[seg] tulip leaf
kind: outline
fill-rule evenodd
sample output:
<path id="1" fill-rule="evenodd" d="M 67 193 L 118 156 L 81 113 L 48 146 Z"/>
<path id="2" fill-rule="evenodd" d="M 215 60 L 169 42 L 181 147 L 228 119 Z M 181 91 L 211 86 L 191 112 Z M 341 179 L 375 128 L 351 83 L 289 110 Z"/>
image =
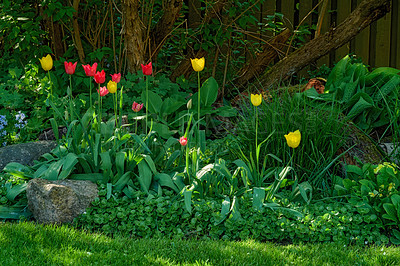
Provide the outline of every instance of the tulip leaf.
<path id="1" fill-rule="evenodd" d="M 263 188 L 258 187 L 254 187 L 253 190 L 253 208 L 259 209 L 258 210 L 262 208 L 265 197 L 265 189 Z"/>
<path id="2" fill-rule="evenodd" d="M 210 106 L 216 101 L 218 93 L 218 84 L 216 80 L 212 77 L 210 77 L 203 83 L 200 89 L 200 96 L 202 104 L 203 104 L 206 106 Z"/>
<path id="3" fill-rule="evenodd" d="M 148 91 L 148 97 L 149 97 L 148 101 L 149 107 L 145 106 L 149 111 L 150 113 L 154 113 L 159 114 L 161 106 L 162 106 L 162 100 L 160 96 L 155 93 L 151 91 Z M 146 91 L 144 90 L 141 97 L 144 104 L 146 104 Z"/>

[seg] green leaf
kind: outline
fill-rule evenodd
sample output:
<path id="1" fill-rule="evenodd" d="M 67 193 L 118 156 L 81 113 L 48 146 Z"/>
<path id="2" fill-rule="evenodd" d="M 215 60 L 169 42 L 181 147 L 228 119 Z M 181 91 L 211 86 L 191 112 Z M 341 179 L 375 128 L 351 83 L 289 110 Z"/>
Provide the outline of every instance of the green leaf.
<path id="1" fill-rule="evenodd" d="M 373 104 L 372 104 L 366 100 L 365 99 L 364 97 L 360 97 L 358 101 L 351 109 L 348 113 L 347 116 L 351 119 L 355 117 L 363 112 L 369 108 L 373 107 Z"/>
<path id="2" fill-rule="evenodd" d="M 223 200 L 220 214 L 220 219 L 215 222 L 214 225 L 217 225 L 221 223 L 225 220 L 227 216 L 230 212 L 230 201 L 229 197 L 225 197 L 224 202 Z"/>
<path id="3" fill-rule="evenodd" d="M 111 183 L 107 183 L 107 194 L 106 198 L 109 199 L 111 198 L 112 192 L 112 184 Z"/>
<path id="4" fill-rule="evenodd" d="M 137 177 L 143 191 L 147 193 L 149 192 L 150 185 L 152 180 L 152 176 L 153 176 L 152 172 L 150 168 L 145 160 L 142 160 L 138 165 L 139 174 Z"/>
<path id="5" fill-rule="evenodd" d="M 150 105 L 145 107 L 148 108 L 149 112 L 152 113 L 159 114 L 161 106 L 162 106 L 162 100 L 160 96 L 155 93 L 151 91 L 148 91 L 148 96 L 149 98 L 148 103 Z M 145 103 L 146 105 L 146 90 L 143 90 L 141 97 L 144 104 Z"/>
<path id="6" fill-rule="evenodd" d="M 238 200 L 236 196 L 234 196 L 232 203 L 231 209 L 230 209 L 232 216 L 232 220 L 235 221 L 242 219 L 241 214 L 240 216 L 239 205 Z"/>
<path id="7" fill-rule="evenodd" d="M 162 187 L 168 187 L 172 189 L 177 193 L 179 193 L 179 190 L 172 179 L 168 174 L 163 173 L 159 173 L 154 176 L 154 180 L 158 182 Z"/>
<path id="8" fill-rule="evenodd" d="M 20 219 L 21 216 L 28 217 L 29 217 L 33 214 L 28 210 L 27 206 L 20 206 L 16 207 L 12 206 L 11 207 L 5 206 L 0 206 L 0 219 Z"/>
<path id="9" fill-rule="evenodd" d="M 124 152 L 119 152 L 115 154 L 117 155 L 116 156 L 115 161 L 117 172 L 119 177 L 123 175 L 124 173 L 124 168 L 126 153 Z"/>
<path id="10" fill-rule="evenodd" d="M 233 163 L 237 165 L 238 167 L 242 167 L 242 169 L 244 169 L 243 173 L 247 175 L 248 181 L 249 179 L 252 183 L 253 181 L 254 180 L 251 172 L 249 167 L 248 167 L 246 163 L 239 159 L 238 159 L 233 162 Z"/>
<path id="11" fill-rule="evenodd" d="M 391 196 L 391 200 L 394 206 L 396 206 L 396 208 L 400 208 L 400 196 L 399 194 L 395 194 Z"/>
<path id="12" fill-rule="evenodd" d="M 216 80 L 212 77 L 210 77 L 203 83 L 200 89 L 200 95 L 201 101 L 204 106 L 210 106 L 216 101 L 218 93 L 218 84 Z"/>
<path id="13" fill-rule="evenodd" d="M 28 183 L 25 183 L 21 184 L 12 186 L 12 188 L 8 190 L 6 196 L 8 200 L 12 201 L 21 193 L 25 191 Z"/>
<path id="14" fill-rule="evenodd" d="M 115 190 L 119 191 L 123 190 L 123 189 L 127 184 L 131 178 L 131 172 L 129 171 L 125 173 L 115 182 L 114 187 Z"/>
<path id="15" fill-rule="evenodd" d="M 383 206 L 386 212 L 386 214 L 385 215 L 384 213 L 382 217 L 386 219 L 391 220 L 398 223 L 399 221 L 397 215 L 397 213 L 393 204 L 388 203 L 384 203 Z"/>
<path id="16" fill-rule="evenodd" d="M 101 181 L 103 181 L 103 174 L 99 173 L 93 173 L 87 174 L 87 173 L 85 174 L 72 174 L 69 179 L 76 180 L 86 180 L 90 181 L 94 183 Z"/>
<path id="17" fill-rule="evenodd" d="M 374 96 L 374 100 L 377 101 L 379 101 L 398 87 L 399 87 L 400 83 L 400 76 L 396 75 L 394 75 L 390 80 L 381 87 L 379 88 L 378 86 L 377 90 L 378 90 Z"/>
<path id="18" fill-rule="evenodd" d="M 100 155 L 101 159 L 101 163 L 100 168 L 103 172 L 103 176 L 104 180 L 103 181 L 104 183 L 108 183 L 109 182 L 112 175 L 112 167 L 111 158 L 109 152 L 102 152 Z"/>
<path id="19" fill-rule="evenodd" d="M 191 202 L 192 191 L 190 190 L 185 189 L 184 193 L 183 191 L 184 199 L 185 208 L 191 215 L 192 209 L 192 200 Z"/>
<path id="20" fill-rule="evenodd" d="M 58 180 L 62 180 L 68 177 L 74 169 L 76 164 L 78 163 L 78 158 L 74 153 L 70 153 L 65 157 L 61 172 L 60 173 L 58 177 Z"/>
<path id="21" fill-rule="evenodd" d="M 265 196 L 265 189 L 263 188 L 258 187 L 254 187 L 253 190 L 253 208 L 255 208 L 259 210 L 262 208 L 264 202 Z"/>
<path id="22" fill-rule="evenodd" d="M 11 175 L 21 178 L 26 179 L 32 177 L 32 172 L 30 168 L 19 163 L 14 162 L 10 162 L 5 166 L 3 170 Z"/>

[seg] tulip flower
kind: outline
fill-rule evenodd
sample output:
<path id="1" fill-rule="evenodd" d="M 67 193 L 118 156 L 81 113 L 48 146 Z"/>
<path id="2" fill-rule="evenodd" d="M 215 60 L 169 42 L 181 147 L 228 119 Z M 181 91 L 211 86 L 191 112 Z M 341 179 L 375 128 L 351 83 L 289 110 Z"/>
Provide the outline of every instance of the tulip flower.
<path id="1" fill-rule="evenodd" d="M 121 79 L 121 74 L 119 73 L 117 74 L 115 74 L 111 75 L 112 79 L 112 81 L 117 82 L 115 83 L 119 83 Z"/>
<path id="2" fill-rule="evenodd" d="M 148 76 L 152 74 L 152 64 L 151 62 L 146 65 L 141 64 L 143 75 Z M 147 133 L 147 128 L 148 110 L 148 91 L 148 77 L 146 77 L 146 135 Z"/>
<path id="3" fill-rule="evenodd" d="M 151 75 L 152 73 L 152 64 L 151 62 L 146 65 L 141 64 L 143 74 L 146 75 Z"/>
<path id="4" fill-rule="evenodd" d="M 143 103 L 141 104 L 134 102 L 132 105 L 132 110 L 135 112 L 139 112 L 143 107 Z"/>
<path id="5" fill-rule="evenodd" d="M 49 54 L 45 57 L 43 57 L 40 59 L 39 60 L 43 69 L 46 71 L 47 71 L 51 70 L 53 66 L 53 62 L 52 58 L 50 54 Z"/>
<path id="6" fill-rule="evenodd" d="M 107 84 L 107 88 L 110 93 L 116 93 L 117 89 L 117 83 L 113 81 L 109 81 Z"/>
<path id="7" fill-rule="evenodd" d="M 86 75 L 90 77 L 93 77 L 95 75 L 97 67 L 97 63 L 94 63 L 91 67 L 88 63 L 88 65 L 82 65 L 82 66 L 84 69 Z"/>
<path id="8" fill-rule="evenodd" d="M 259 106 L 261 104 L 262 100 L 262 95 L 260 94 L 251 94 L 251 103 L 255 106 Z"/>
<path id="9" fill-rule="evenodd" d="M 105 87 L 100 87 L 97 91 L 101 97 L 106 96 L 109 92 L 109 90 L 104 86 Z"/>
<path id="10" fill-rule="evenodd" d="M 103 69 L 100 73 L 99 71 L 94 74 L 94 79 L 97 84 L 100 84 L 105 82 L 105 73 Z"/>
<path id="11" fill-rule="evenodd" d="M 289 147 L 293 148 L 297 148 L 299 146 L 301 139 L 301 134 L 299 130 L 294 131 L 296 132 L 289 132 L 289 134 L 283 136 L 286 138 L 287 144 Z"/>
<path id="12" fill-rule="evenodd" d="M 194 71 L 199 72 L 203 70 L 205 65 L 205 58 L 203 57 L 199 59 L 198 58 L 192 59 L 191 58 L 191 63 L 194 70 Z"/>
<path id="13" fill-rule="evenodd" d="M 70 75 L 74 74 L 75 72 L 76 67 L 77 63 L 77 62 L 74 63 L 65 61 L 64 64 L 66 73 Z"/>
<path id="14" fill-rule="evenodd" d="M 179 142 L 181 145 L 182 146 L 186 146 L 188 141 L 186 137 L 182 136 L 181 138 L 180 136 Z"/>

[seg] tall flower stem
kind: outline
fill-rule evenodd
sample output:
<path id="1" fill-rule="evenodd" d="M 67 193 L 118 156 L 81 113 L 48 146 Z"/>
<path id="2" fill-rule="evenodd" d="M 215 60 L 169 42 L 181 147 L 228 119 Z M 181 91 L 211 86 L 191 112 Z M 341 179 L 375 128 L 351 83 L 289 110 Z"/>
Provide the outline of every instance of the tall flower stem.
<path id="1" fill-rule="evenodd" d="M 98 122 L 98 132 L 101 133 L 101 129 L 102 113 L 102 97 L 100 95 L 100 84 L 97 86 L 99 87 L 98 96 L 99 107 Z"/>
<path id="2" fill-rule="evenodd" d="M 198 144 L 200 148 L 200 72 L 197 72 L 198 76 Z"/>
<path id="3" fill-rule="evenodd" d="M 148 113 L 149 104 L 148 106 L 149 99 L 148 96 L 148 78 L 146 75 L 146 120 L 145 118 L 146 124 L 145 123 L 146 132 L 146 136 L 148 133 L 147 129 Z"/>
<path id="4" fill-rule="evenodd" d="M 51 101 L 53 101 L 53 97 L 52 86 L 52 82 L 51 78 L 50 71 L 46 71 L 48 72 L 50 87 L 50 95 Z"/>
<path id="5" fill-rule="evenodd" d="M 256 123 L 255 127 L 256 125 L 255 134 L 256 132 L 255 140 L 256 156 L 256 160 L 257 166 L 256 164 L 257 170 L 258 175 L 259 173 L 259 159 L 258 155 L 259 157 L 258 148 L 258 108 L 259 107 L 255 106 L 255 111 Z"/>
<path id="6" fill-rule="evenodd" d="M 117 112 L 117 93 L 113 93 L 114 107 L 115 119 L 115 123 L 116 127 L 118 127 Z"/>
<path id="7" fill-rule="evenodd" d="M 72 79 L 71 75 L 69 75 L 70 85 L 69 96 L 70 104 L 69 102 L 70 108 L 70 121 L 72 124 L 73 118 L 73 106 L 72 91 Z"/>
<path id="8" fill-rule="evenodd" d="M 90 77 L 90 91 L 89 89 L 90 96 L 89 94 L 90 106 L 88 107 L 90 107 L 94 106 L 92 104 L 92 82 Z"/>

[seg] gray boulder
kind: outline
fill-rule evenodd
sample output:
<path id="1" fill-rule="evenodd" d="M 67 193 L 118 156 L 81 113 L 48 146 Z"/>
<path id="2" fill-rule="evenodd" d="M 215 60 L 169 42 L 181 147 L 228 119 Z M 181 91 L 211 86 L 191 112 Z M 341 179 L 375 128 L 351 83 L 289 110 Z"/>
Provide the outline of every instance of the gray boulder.
<path id="1" fill-rule="evenodd" d="M 7 164 L 11 162 L 16 162 L 25 165 L 32 165 L 34 161 L 39 159 L 42 155 L 49 152 L 57 146 L 56 141 L 37 141 L 39 142 L 24 143 L 12 145 L 0 148 L 0 171 L 2 171 Z"/>
<path id="2" fill-rule="evenodd" d="M 98 195 L 98 186 L 90 181 L 80 180 L 57 180 L 53 181 L 36 178 L 29 181 L 26 191 L 28 202 L 28 207 L 36 221 L 40 223 L 51 224 L 71 223 L 73 219 L 85 211 L 89 205 Z"/>

